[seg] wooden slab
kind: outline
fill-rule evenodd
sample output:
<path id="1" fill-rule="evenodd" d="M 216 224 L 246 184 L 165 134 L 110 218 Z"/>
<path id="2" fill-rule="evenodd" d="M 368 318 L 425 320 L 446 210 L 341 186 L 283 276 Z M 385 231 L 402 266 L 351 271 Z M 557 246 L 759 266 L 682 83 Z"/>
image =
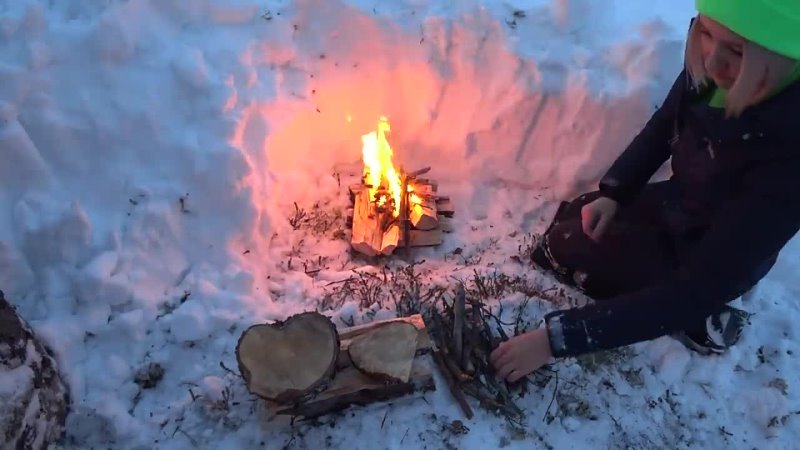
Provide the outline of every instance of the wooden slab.
<path id="1" fill-rule="evenodd" d="M 410 212 L 409 217 L 411 224 L 415 229 L 424 230 L 432 230 L 438 227 L 438 222 L 436 204 L 434 198 L 423 198 L 422 203 L 413 205 Z"/>
<path id="2" fill-rule="evenodd" d="M 366 186 L 360 183 L 355 183 L 357 184 L 352 184 L 348 186 L 348 192 L 351 204 L 354 204 L 356 196 L 363 190 Z"/>
<path id="3" fill-rule="evenodd" d="M 452 217 L 455 211 L 454 206 L 450 199 L 446 197 L 438 197 L 436 203 L 437 211 L 439 215 L 442 215 L 446 217 Z"/>
<path id="4" fill-rule="evenodd" d="M 360 336 L 381 325 L 392 322 L 400 321 L 413 324 L 418 330 L 419 334 L 417 342 L 417 350 L 430 349 L 430 338 L 427 332 L 425 323 L 421 315 L 418 314 L 406 317 L 376 321 L 339 330 L 340 344 L 340 355 L 348 349 L 351 341 L 356 337 Z"/>
<path id="5" fill-rule="evenodd" d="M 436 193 L 438 189 L 438 182 L 431 180 L 427 178 L 417 178 L 415 181 L 416 184 L 424 185 L 428 185 L 433 193 Z"/>
<path id="6" fill-rule="evenodd" d="M 438 227 L 437 229 L 424 231 L 422 230 L 410 230 L 410 247 L 416 247 L 433 246 L 441 244 L 443 240 L 442 229 Z M 403 246 L 405 242 L 401 241 L 401 246 Z"/>
<path id="7" fill-rule="evenodd" d="M 454 227 L 452 221 L 453 221 L 452 217 L 447 217 L 440 214 L 438 218 L 439 224 L 439 228 L 445 233 L 450 233 L 454 231 Z"/>
<path id="8" fill-rule="evenodd" d="M 383 235 L 381 243 L 380 252 L 381 254 L 386 256 L 391 255 L 394 251 L 400 244 L 402 231 L 400 226 L 396 223 L 390 225 Z"/>
<path id="9" fill-rule="evenodd" d="M 289 415 L 308 419 L 344 409 L 350 406 L 372 404 L 415 394 L 420 395 L 426 391 L 435 389 L 433 378 L 433 365 L 430 354 L 431 341 L 421 315 L 415 315 L 410 317 L 379 321 L 339 330 L 341 348 L 337 362 L 337 371 L 327 388 L 314 398 L 301 404 L 289 405 L 279 405 L 268 402 L 267 408 L 270 415 Z M 355 337 L 370 333 L 382 325 L 396 321 L 402 321 L 414 324 L 419 333 L 417 341 L 417 351 L 412 367 L 409 383 L 388 383 L 370 378 L 355 368 L 349 360 L 347 349 Z"/>
<path id="10" fill-rule="evenodd" d="M 400 232 L 386 233 L 382 224 L 389 212 L 383 213 L 378 212 L 374 202 L 371 201 L 370 194 L 368 189 L 362 189 L 356 197 L 355 202 L 352 223 L 351 245 L 356 251 L 369 256 L 375 256 L 379 254 L 389 254 L 397 245 Z M 383 253 L 384 249 L 389 249 L 389 253 Z"/>

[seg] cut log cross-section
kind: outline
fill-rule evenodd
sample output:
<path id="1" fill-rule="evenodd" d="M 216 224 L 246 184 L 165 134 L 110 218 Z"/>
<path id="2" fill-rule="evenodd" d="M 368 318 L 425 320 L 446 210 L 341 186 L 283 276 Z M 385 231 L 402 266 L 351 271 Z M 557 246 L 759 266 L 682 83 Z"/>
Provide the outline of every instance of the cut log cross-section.
<path id="1" fill-rule="evenodd" d="M 269 416 L 280 415 L 301 416 L 307 419 L 337 411 L 352 405 L 364 405 L 421 393 L 435 388 L 430 357 L 431 343 L 425 323 L 419 314 L 409 317 L 379 321 L 339 330 L 340 350 L 334 377 L 318 395 L 293 404 L 266 402 Z"/>
<path id="2" fill-rule="evenodd" d="M 332 378 L 339 353 L 340 345 L 337 331 L 330 319 L 320 313 L 308 312 L 292 316 L 284 322 L 254 325 L 247 329 L 240 338 L 236 351 L 240 371 L 250 392 L 265 399 L 280 402 L 290 402 L 312 393 Z"/>

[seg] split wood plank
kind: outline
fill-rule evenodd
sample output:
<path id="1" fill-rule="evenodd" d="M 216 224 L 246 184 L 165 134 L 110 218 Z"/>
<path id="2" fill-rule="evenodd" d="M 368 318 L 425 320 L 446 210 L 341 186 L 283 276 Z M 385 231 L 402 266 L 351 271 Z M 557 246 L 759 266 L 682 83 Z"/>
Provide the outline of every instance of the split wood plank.
<path id="1" fill-rule="evenodd" d="M 442 215 L 446 217 L 452 217 L 455 211 L 454 206 L 450 199 L 445 197 L 441 197 L 437 199 L 436 204 L 437 210 L 439 215 Z"/>
<path id="2" fill-rule="evenodd" d="M 389 226 L 385 231 L 384 224 L 391 212 L 379 212 L 374 202 L 371 201 L 369 189 L 362 189 L 356 197 L 353 214 L 351 244 L 354 249 L 363 254 L 370 256 L 376 256 L 380 254 L 388 255 L 398 246 L 400 239 L 400 231 Z"/>

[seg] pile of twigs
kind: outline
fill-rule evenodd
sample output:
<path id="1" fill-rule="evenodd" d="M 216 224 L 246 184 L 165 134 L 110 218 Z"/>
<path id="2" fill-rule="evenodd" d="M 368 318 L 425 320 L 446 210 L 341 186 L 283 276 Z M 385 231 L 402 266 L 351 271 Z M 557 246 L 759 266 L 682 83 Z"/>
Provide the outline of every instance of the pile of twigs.
<path id="1" fill-rule="evenodd" d="M 494 369 L 489 360 L 490 353 L 503 341 L 509 338 L 503 328 L 502 322 L 483 304 L 479 300 L 468 298 L 463 284 L 458 284 L 451 302 L 442 295 L 442 306 L 441 311 L 433 304 L 424 312 L 426 326 L 433 342 L 433 356 L 452 394 L 468 418 L 472 418 L 473 412 L 465 398 L 465 394 L 477 399 L 483 407 L 506 416 L 510 420 L 518 421 L 522 416 L 522 410 L 512 401 L 512 396 L 525 387 L 523 382 L 512 385 L 496 378 Z"/>

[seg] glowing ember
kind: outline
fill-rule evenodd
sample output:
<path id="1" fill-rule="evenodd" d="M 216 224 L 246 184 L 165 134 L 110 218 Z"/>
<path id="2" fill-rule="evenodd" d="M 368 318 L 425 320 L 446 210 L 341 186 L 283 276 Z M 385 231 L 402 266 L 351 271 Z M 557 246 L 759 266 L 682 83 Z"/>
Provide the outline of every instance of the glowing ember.
<path id="1" fill-rule="evenodd" d="M 400 175 L 392 163 L 393 151 L 385 135 L 390 131 L 390 126 L 386 117 L 381 117 L 378 123 L 377 130 L 362 136 L 362 150 L 364 166 L 364 183 L 369 186 L 370 198 L 374 199 L 379 207 L 391 207 L 394 218 L 400 214 L 402 191 L 402 183 Z M 411 209 L 423 201 L 415 194 L 410 194 L 409 199 Z M 409 192 L 413 191 L 412 186 L 408 186 Z"/>

